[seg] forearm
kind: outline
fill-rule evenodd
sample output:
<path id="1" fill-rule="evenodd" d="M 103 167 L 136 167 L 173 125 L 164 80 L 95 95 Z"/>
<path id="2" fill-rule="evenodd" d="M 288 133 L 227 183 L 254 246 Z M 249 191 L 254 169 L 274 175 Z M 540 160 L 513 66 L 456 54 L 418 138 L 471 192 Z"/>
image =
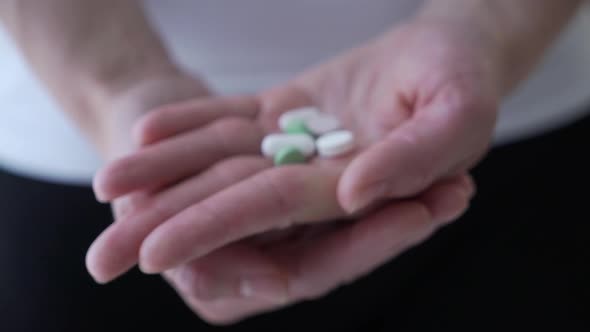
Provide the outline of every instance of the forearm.
<path id="1" fill-rule="evenodd" d="M 65 111 L 69 113 L 83 129 L 93 135 L 102 112 L 110 111 L 99 106 L 103 100 L 111 98 L 133 87 L 137 82 L 159 75 L 165 75 L 175 71 L 162 44 L 150 27 L 137 1 L 103 0 L 5 0 L 0 3 L 0 17 L 31 66 L 50 92 L 54 95 Z"/>
<path id="2" fill-rule="evenodd" d="M 541 57 L 546 49 L 553 41 L 579 8 L 583 0 L 439 0 L 430 0 L 422 9 L 418 16 L 420 19 L 453 20 L 466 24 L 474 29 L 479 29 L 488 36 L 498 52 L 498 60 L 505 72 L 502 79 L 504 92 L 508 93 L 512 88 L 525 78 Z"/>

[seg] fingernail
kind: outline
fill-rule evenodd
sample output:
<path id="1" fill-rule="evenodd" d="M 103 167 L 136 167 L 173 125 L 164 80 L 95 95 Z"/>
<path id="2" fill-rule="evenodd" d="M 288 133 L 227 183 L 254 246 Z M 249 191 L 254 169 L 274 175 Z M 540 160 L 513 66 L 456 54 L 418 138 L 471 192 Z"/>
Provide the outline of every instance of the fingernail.
<path id="1" fill-rule="evenodd" d="M 362 193 L 357 200 L 353 201 L 348 212 L 351 213 L 358 213 L 369 206 L 374 203 L 378 200 L 387 196 L 388 192 L 388 186 L 385 184 L 380 184 L 369 188 L 362 192 Z"/>
<path id="2" fill-rule="evenodd" d="M 288 292 L 286 282 L 282 277 L 277 275 L 278 276 L 252 277 L 254 278 L 243 279 L 240 284 L 240 293 L 242 297 L 249 298 L 258 298 L 278 304 L 285 304 L 288 300 Z"/>

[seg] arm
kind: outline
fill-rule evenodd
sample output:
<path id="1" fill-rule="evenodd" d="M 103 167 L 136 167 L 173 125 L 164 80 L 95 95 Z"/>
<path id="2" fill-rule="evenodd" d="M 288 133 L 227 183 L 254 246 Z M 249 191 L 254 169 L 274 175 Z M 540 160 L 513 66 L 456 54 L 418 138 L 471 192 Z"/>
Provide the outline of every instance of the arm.
<path id="1" fill-rule="evenodd" d="M 180 75 L 157 36 L 151 28 L 144 15 L 138 1 L 98 0 L 7 0 L 0 2 L 0 18 L 30 64 L 45 86 L 61 105 L 63 109 L 102 150 L 105 118 L 115 111 L 110 102 L 133 89 L 139 84 L 155 79 Z"/>
<path id="2" fill-rule="evenodd" d="M 543 54 L 545 50 L 551 43 L 576 12 L 584 0 L 492 0 L 431 0 L 422 9 L 418 15 L 418 19 L 435 20 L 441 20 L 457 22 L 473 29 L 480 29 L 485 35 L 489 36 L 492 42 L 496 43 L 501 61 L 507 69 L 504 78 L 505 95 L 520 81 L 525 78 Z"/>

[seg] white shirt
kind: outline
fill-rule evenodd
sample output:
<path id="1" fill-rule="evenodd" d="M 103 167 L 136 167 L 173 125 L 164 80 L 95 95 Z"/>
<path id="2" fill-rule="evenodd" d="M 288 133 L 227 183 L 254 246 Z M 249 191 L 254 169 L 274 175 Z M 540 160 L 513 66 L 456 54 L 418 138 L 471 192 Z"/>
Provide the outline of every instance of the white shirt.
<path id="1" fill-rule="evenodd" d="M 155 27 L 181 66 L 190 72 L 200 75 L 219 92 L 224 94 L 254 92 L 284 81 L 310 66 L 327 59 L 372 38 L 413 13 L 424 2 L 416 0 L 243 0 L 178 0 L 172 1 L 144 0 L 146 10 Z M 18 173 L 39 179 L 74 184 L 88 184 L 93 174 L 101 164 L 100 158 L 81 134 L 63 114 L 32 73 L 4 31 L 0 32 L 0 166 Z M 585 7 L 572 22 L 548 53 L 539 68 L 502 107 L 495 137 L 495 144 L 502 144 L 545 132 L 583 117 L 590 104 L 590 17 Z"/>

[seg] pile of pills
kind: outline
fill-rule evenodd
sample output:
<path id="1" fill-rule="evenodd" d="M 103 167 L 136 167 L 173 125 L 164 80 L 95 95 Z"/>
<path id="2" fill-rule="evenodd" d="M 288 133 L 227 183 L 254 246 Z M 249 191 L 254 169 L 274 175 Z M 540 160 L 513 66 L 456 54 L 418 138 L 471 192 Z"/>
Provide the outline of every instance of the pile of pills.
<path id="1" fill-rule="evenodd" d="M 320 157 L 329 158 L 335 158 L 346 154 L 353 150 L 355 146 L 354 135 L 350 131 L 342 130 L 340 121 L 334 116 L 320 112 L 314 108 L 301 108 L 284 113 L 279 119 L 278 124 L 282 132 L 268 135 L 263 140 L 261 150 L 266 157 L 272 158 L 276 166 L 291 164 L 304 163 L 317 153 Z"/>

